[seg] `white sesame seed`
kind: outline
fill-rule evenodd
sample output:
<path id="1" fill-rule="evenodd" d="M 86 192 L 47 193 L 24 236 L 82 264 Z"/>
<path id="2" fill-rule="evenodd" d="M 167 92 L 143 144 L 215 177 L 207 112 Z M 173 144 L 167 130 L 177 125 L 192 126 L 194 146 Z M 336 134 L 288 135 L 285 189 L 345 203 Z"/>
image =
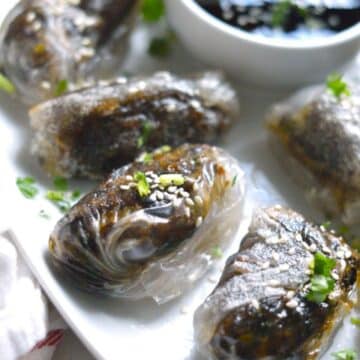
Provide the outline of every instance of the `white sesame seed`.
<path id="1" fill-rule="evenodd" d="M 193 187 L 193 189 L 195 192 L 199 190 L 199 186 L 197 182 L 194 182 Z"/>
<path id="2" fill-rule="evenodd" d="M 42 81 L 41 83 L 41 87 L 46 90 L 48 90 L 52 87 L 51 86 L 50 82 L 46 81 Z"/>
<path id="3" fill-rule="evenodd" d="M 200 206 L 204 205 L 203 204 L 203 199 L 198 195 L 197 194 L 194 198 L 196 204 Z"/>
<path id="4" fill-rule="evenodd" d="M 128 185 L 120 185 L 120 189 L 123 190 L 129 190 L 130 188 L 130 186 Z"/>
<path id="5" fill-rule="evenodd" d="M 270 279 L 268 283 L 269 286 L 271 286 L 275 287 L 280 285 L 280 284 L 279 280 L 274 279 Z"/>
<path id="6" fill-rule="evenodd" d="M 330 248 L 324 245 L 322 246 L 322 250 L 324 253 L 331 254 L 331 252 Z"/>
<path id="7" fill-rule="evenodd" d="M 27 13 L 26 16 L 26 20 L 29 24 L 30 23 L 35 20 L 36 16 L 35 12 L 31 11 Z"/>
<path id="8" fill-rule="evenodd" d="M 345 255 L 344 252 L 345 251 L 339 250 L 336 252 L 336 257 L 342 259 L 343 259 Z"/>
<path id="9" fill-rule="evenodd" d="M 278 260 L 279 262 L 280 257 L 278 253 L 274 252 L 273 251 L 272 256 L 273 260 L 277 262 Z"/>
<path id="10" fill-rule="evenodd" d="M 339 275 L 334 271 L 330 273 L 332 274 L 331 275 L 334 280 L 339 280 Z"/>
<path id="11" fill-rule="evenodd" d="M 83 57 L 90 58 L 94 56 L 95 54 L 95 50 L 93 48 L 89 47 L 82 47 L 80 50 L 80 55 Z"/>
<path id="12" fill-rule="evenodd" d="M 155 183 L 150 186 L 151 189 L 155 189 L 158 188 L 158 184 Z"/>
<path id="13" fill-rule="evenodd" d="M 297 233 L 296 232 L 295 238 L 296 240 L 301 241 L 302 241 L 302 237 L 301 234 Z"/>
<path id="14" fill-rule="evenodd" d="M 34 21 L 32 25 L 32 29 L 36 32 L 40 30 L 42 27 L 42 23 L 39 21 Z"/>
<path id="15" fill-rule="evenodd" d="M 152 171 L 146 171 L 145 174 L 146 176 L 150 176 L 154 174 L 154 172 Z"/>
<path id="16" fill-rule="evenodd" d="M 291 248 L 288 253 L 291 255 L 295 255 L 296 251 L 295 248 Z"/>
<path id="17" fill-rule="evenodd" d="M 315 244 L 311 244 L 309 248 L 309 250 L 313 253 L 315 253 L 317 250 L 317 248 Z"/>
<path id="18" fill-rule="evenodd" d="M 146 179 L 147 183 L 152 184 L 153 183 L 153 179 L 149 177 L 146 177 Z"/>
<path id="19" fill-rule="evenodd" d="M 190 198 L 186 198 L 185 203 L 189 206 L 194 206 L 195 205 L 193 200 Z"/>
<path id="20" fill-rule="evenodd" d="M 173 206 L 177 208 L 181 205 L 182 201 L 182 200 L 178 198 L 174 198 L 173 201 Z"/>
<path id="21" fill-rule="evenodd" d="M 259 302 L 257 301 L 259 300 L 253 299 L 251 301 L 252 306 L 257 310 L 259 310 L 260 306 Z"/>
<path id="22" fill-rule="evenodd" d="M 289 270 L 289 265 L 287 264 L 282 264 L 279 266 L 279 270 L 281 271 L 285 271 Z"/>
<path id="23" fill-rule="evenodd" d="M 156 194 L 157 199 L 160 200 L 164 200 L 164 193 L 160 191 L 157 191 Z"/>
<path id="24" fill-rule="evenodd" d="M 312 274 L 312 271 L 310 269 L 306 269 L 305 272 L 305 274 L 310 275 Z"/>
<path id="25" fill-rule="evenodd" d="M 290 300 L 291 299 L 295 296 L 295 291 L 289 290 L 286 294 L 286 298 Z"/>
<path id="26" fill-rule="evenodd" d="M 352 257 L 352 253 L 351 250 L 347 249 L 345 249 L 344 254 L 345 259 L 348 259 Z"/>
<path id="27" fill-rule="evenodd" d="M 177 189 L 177 187 L 175 186 L 169 186 L 167 190 L 169 193 L 175 193 Z"/>
<path id="28" fill-rule="evenodd" d="M 151 194 L 149 198 L 151 201 L 156 202 L 156 193 L 155 192 Z"/>
<path id="29" fill-rule="evenodd" d="M 195 180 L 194 179 L 190 177 L 186 177 L 186 182 L 191 183 L 189 184 L 194 184 L 195 182 Z"/>
<path id="30" fill-rule="evenodd" d="M 268 261 L 264 262 L 261 266 L 262 269 L 268 269 L 270 267 L 270 263 L 271 262 Z"/>
<path id="31" fill-rule="evenodd" d="M 332 300 L 339 298 L 341 295 L 341 291 L 339 290 L 335 290 L 331 292 L 328 297 L 331 301 Z"/>
<path id="32" fill-rule="evenodd" d="M 295 308 L 299 305 L 297 300 L 296 299 L 293 299 L 289 300 L 286 304 L 285 303 L 286 307 L 291 308 Z"/>
<path id="33" fill-rule="evenodd" d="M 179 193 L 185 198 L 191 197 L 189 196 L 191 195 L 187 192 L 183 190 Z"/>
<path id="34" fill-rule="evenodd" d="M 196 227 L 198 227 L 202 224 L 203 220 L 204 219 L 200 216 L 199 216 L 196 221 Z"/>
<path id="35" fill-rule="evenodd" d="M 129 181 L 132 181 L 133 179 L 134 178 L 130 175 L 126 175 L 125 179 Z"/>
<path id="36" fill-rule="evenodd" d="M 191 211 L 189 207 L 185 206 L 184 210 L 185 212 L 186 217 L 190 218 L 191 214 Z"/>
<path id="37" fill-rule="evenodd" d="M 86 46 L 90 46 L 92 43 L 91 39 L 86 37 L 82 39 L 82 45 Z"/>
<path id="38" fill-rule="evenodd" d="M 341 259 L 343 260 L 340 260 L 340 269 L 342 273 L 346 268 L 346 264 L 347 265 L 345 260 Z"/>

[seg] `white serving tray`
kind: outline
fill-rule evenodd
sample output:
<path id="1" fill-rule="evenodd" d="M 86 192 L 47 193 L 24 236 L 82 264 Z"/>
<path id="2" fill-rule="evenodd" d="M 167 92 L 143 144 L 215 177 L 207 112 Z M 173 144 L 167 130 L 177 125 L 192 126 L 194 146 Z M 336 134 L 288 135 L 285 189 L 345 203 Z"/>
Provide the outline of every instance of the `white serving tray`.
<path id="1" fill-rule="evenodd" d="M 47 258 L 47 246 L 48 236 L 54 225 L 61 215 L 42 196 L 51 184 L 30 154 L 30 133 L 26 111 L 16 100 L 0 93 L 0 192 L 2 203 L 0 210 L 0 229 L 11 226 L 16 236 L 18 246 L 45 291 L 64 318 L 94 356 L 99 359 L 115 360 L 122 359 L 139 360 L 143 358 L 161 360 L 200 360 L 201 358 L 196 352 L 192 338 L 192 315 L 195 309 L 215 286 L 214 282 L 220 275 L 226 256 L 192 290 L 179 299 L 159 307 L 153 301 L 127 302 L 84 293 L 57 278 L 48 265 Z M 310 217 L 318 216 L 304 200 L 301 190 L 293 183 L 284 170 L 273 157 L 266 141 L 266 133 L 263 127 L 263 118 L 266 110 L 271 103 L 282 98 L 284 94 L 267 94 L 257 90 L 244 89 L 238 84 L 242 107 L 242 115 L 223 145 L 242 162 L 249 178 L 258 188 L 256 192 L 257 201 L 263 204 L 284 203 Z M 180 72 L 194 72 L 205 68 L 191 57 L 179 44 L 170 58 L 165 61 L 152 60 L 145 52 L 150 34 L 159 31 L 160 26 L 151 29 L 139 27 L 132 39 L 132 48 L 125 65 L 126 70 L 135 73 L 157 70 L 170 70 Z M 347 318 L 334 340 L 331 349 L 325 354 L 324 359 L 331 359 L 330 353 L 345 348 L 353 348 L 360 351 L 360 331 L 350 324 Z M 36 178 L 42 194 L 33 200 L 27 200 L 19 192 L 15 184 L 16 177 L 29 175 Z M 77 182 L 70 184 L 85 191 L 95 184 Z M 233 244 L 227 255 L 234 251 L 239 245 L 241 235 L 245 232 L 244 226 L 240 232 L 240 236 Z M 45 220 L 38 215 L 42 208 L 51 214 L 51 220 Z M 4 15 L 10 3 L 0 4 L 0 15 Z"/>

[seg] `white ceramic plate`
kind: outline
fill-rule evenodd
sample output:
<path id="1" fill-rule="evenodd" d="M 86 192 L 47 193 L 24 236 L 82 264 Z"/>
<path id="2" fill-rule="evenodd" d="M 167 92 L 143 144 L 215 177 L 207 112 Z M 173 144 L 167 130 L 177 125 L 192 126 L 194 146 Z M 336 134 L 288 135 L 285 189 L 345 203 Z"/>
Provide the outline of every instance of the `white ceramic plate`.
<path id="1" fill-rule="evenodd" d="M 47 246 L 48 236 L 55 223 L 61 216 L 54 207 L 44 199 L 43 195 L 51 184 L 29 153 L 30 132 L 26 112 L 16 101 L 0 94 L 0 186 L 2 205 L 0 209 L 0 223 L 3 228 L 11 226 L 18 240 L 18 246 L 49 297 L 68 323 L 94 356 L 99 359 L 126 359 L 139 360 L 144 358 L 162 360 L 200 360 L 199 355 L 195 352 L 192 336 L 192 313 L 216 284 L 212 282 L 219 277 L 223 264 L 218 264 L 194 289 L 175 301 L 159 306 L 149 300 L 131 303 L 89 294 L 80 291 L 58 279 L 52 272 L 47 262 Z M 263 116 L 269 104 L 283 96 L 282 94 L 262 94 L 254 90 L 239 89 L 243 106 L 243 116 L 226 140 L 225 147 L 241 161 L 248 174 L 261 190 L 257 190 L 257 198 L 264 204 L 270 204 L 274 202 L 287 204 L 309 216 L 317 216 L 304 201 L 301 192 L 291 181 L 275 159 L 271 155 L 266 142 L 266 135 L 262 125 Z M 149 33 L 159 30 L 139 28 L 133 37 L 131 52 L 125 66 L 129 72 L 149 72 L 156 69 L 168 69 L 180 72 L 202 70 L 202 65 L 196 62 L 178 45 L 170 59 L 165 62 L 156 61 L 146 55 Z M 324 359 L 331 359 L 330 352 L 350 347 L 360 350 L 360 331 L 350 324 L 347 318 Z M 37 179 L 41 193 L 35 200 L 27 200 L 19 192 L 15 184 L 16 177 L 28 175 Z M 94 184 L 72 183 L 72 187 L 80 187 L 84 192 Z M 41 208 L 52 215 L 50 220 L 43 219 L 38 215 Z M 240 239 L 236 239 L 229 254 L 238 247 Z M 0 3 L 0 15 L 9 6 Z M 254 166 L 262 172 L 254 171 Z"/>

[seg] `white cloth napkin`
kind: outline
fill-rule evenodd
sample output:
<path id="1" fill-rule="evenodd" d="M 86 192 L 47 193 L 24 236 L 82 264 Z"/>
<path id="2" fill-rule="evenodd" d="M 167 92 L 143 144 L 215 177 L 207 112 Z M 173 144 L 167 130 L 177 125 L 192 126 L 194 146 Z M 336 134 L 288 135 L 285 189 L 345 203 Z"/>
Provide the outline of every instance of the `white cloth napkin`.
<path id="1" fill-rule="evenodd" d="M 66 325 L 47 301 L 38 284 L 25 264 L 14 245 L 12 241 L 10 233 L 5 233 L 0 235 L 0 356 L 1 360 L 49 360 L 52 356 L 57 344 L 61 341 Z"/>

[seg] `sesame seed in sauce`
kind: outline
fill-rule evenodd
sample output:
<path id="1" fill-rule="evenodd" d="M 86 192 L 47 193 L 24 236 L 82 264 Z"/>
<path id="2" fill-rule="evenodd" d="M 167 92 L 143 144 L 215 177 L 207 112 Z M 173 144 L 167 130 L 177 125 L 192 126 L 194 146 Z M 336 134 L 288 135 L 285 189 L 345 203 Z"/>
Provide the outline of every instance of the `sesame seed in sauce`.
<path id="1" fill-rule="evenodd" d="M 125 179 L 129 181 L 132 181 L 133 179 L 134 178 L 130 175 L 126 175 Z"/>
<path id="2" fill-rule="evenodd" d="M 177 189 L 177 187 L 175 186 L 169 186 L 167 190 L 169 193 L 175 193 Z"/>
<path id="3" fill-rule="evenodd" d="M 120 189 L 123 190 L 129 190 L 130 188 L 130 186 L 128 185 L 120 185 Z"/>
<path id="4" fill-rule="evenodd" d="M 193 185 L 193 189 L 195 192 L 199 190 L 199 186 L 196 181 Z"/>
<path id="5" fill-rule="evenodd" d="M 201 225 L 203 221 L 203 218 L 200 216 L 199 216 L 196 221 L 196 227 L 202 226 Z"/>
<path id="6" fill-rule="evenodd" d="M 259 302 L 257 301 L 259 300 L 253 299 L 251 301 L 251 305 L 257 310 L 259 310 L 260 306 Z"/>
<path id="7" fill-rule="evenodd" d="M 186 217 L 190 218 L 191 214 L 191 211 L 189 207 L 185 206 L 184 210 L 185 212 Z"/>
<path id="8" fill-rule="evenodd" d="M 182 200 L 178 198 L 174 198 L 173 201 L 173 206 L 177 208 L 180 206 L 182 201 L 180 201 Z"/>
<path id="9" fill-rule="evenodd" d="M 188 206 L 192 206 L 191 207 L 195 205 L 193 200 L 190 198 L 186 198 L 185 202 Z"/>
<path id="10" fill-rule="evenodd" d="M 309 248 L 309 250 L 313 253 L 315 253 L 317 250 L 317 248 L 315 244 L 311 244 Z"/>
<path id="11" fill-rule="evenodd" d="M 36 16 L 35 12 L 31 11 L 27 13 L 25 19 L 26 17 L 26 21 L 29 23 L 33 22 L 36 18 Z"/>
<path id="12" fill-rule="evenodd" d="M 197 194 L 194 198 L 195 203 L 199 206 L 202 206 L 203 204 L 203 199 L 198 195 Z"/>
<path id="13" fill-rule="evenodd" d="M 156 191 L 156 195 L 157 199 L 161 201 L 162 200 L 164 200 L 164 193 L 160 191 Z"/>
<path id="14" fill-rule="evenodd" d="M 32 27 L 33 31 L 37 32 L 38 31 L 42 28 L 42 23 L 39 21 L 35 21 L 32 23 Z"/>
<path id="15" fill-rule="evenodd" d="M 289 290 L 286 294 L 286 298 L 290 300 L 291 299 L 295 296 L 295 291 L 291 290 Z"/>
<path id="16" fill-rule="evenodd" d="M 299 305 L 297 300 L 296 299 L 292 299 L 290 300 L 285 304 L 286 306 L 287 307 L 292 309 L 297 307 Z"/>

